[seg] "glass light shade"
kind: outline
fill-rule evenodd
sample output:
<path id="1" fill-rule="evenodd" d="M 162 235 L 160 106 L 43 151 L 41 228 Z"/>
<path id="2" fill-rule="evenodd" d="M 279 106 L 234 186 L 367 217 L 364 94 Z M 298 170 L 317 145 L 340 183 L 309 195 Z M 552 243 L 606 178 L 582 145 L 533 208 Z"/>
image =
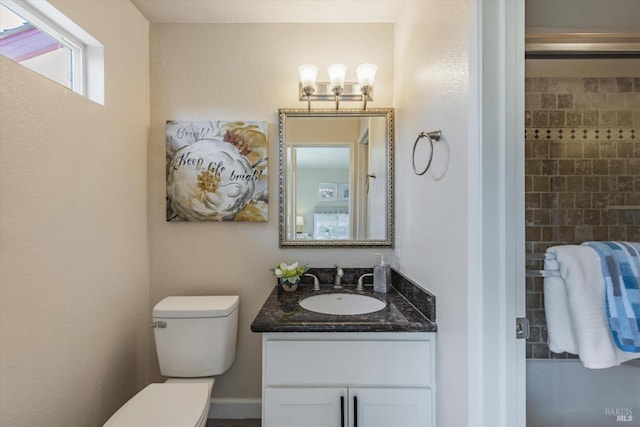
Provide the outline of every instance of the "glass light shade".
<path id="1" fill-rule="evenodd" d="M 373 64 L 364 63 L 359 65 L 356 71 L 358 78 L 358 82 L 360 86 L 373 86 L 375 75 L 377 70 L 377 66 Z"/>
<path id="2" fill-rule="evenodd" d="M 299 67 L 299 71 L 300 77 L 303 87 L 310 86 L 314 86 L 316 82 L 318 71 L 318 67 L 312 64 L 304 64 Z"/>
<path id="3" fill-rule="evenodd" d="M 342 64 L 331 64 L 327 70 L 329 75 L 331 88 L 334 88 L 338 86 L 344 86 L 344 84 L 346 73 L 346 65 Z"/>

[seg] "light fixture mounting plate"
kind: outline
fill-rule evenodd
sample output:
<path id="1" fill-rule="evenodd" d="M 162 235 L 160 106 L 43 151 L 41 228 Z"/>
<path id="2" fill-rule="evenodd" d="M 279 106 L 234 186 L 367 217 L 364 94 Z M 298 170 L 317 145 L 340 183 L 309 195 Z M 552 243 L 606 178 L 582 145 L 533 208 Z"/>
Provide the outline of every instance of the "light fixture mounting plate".
<path id="1" fill-rule="evenodd" d="M 310 97 L 310 101 L 328 101 L 335 102 L 335 94 L 331 91 L 331 86 L 329 82 L 316 82 L 315 91 Z M 363 101 L 362 92 L 358 83 L 352 82 L 344 82 L 343 91 L 340 97 L 340 101 Z M 304 94 L 304 89 L 302 83 L 299 81 L 299 101 L 307 101 L 307 95 Z M 373 101 L 373 88 L 372 86 L 366 99 L 368 101 Z"/>

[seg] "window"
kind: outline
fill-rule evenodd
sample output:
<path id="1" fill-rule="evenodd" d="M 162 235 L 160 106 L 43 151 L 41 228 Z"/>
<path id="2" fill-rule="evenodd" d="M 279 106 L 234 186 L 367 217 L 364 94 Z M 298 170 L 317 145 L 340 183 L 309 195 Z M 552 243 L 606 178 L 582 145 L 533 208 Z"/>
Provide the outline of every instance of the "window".
<path id="1" fill-rule="evenodd" d="M 63 15 L 46 1 L 38 0 L 0 0 L 0 54 L 9 58 L 99 103 L 104 103 L 104 90 L 103 47 L 91 36 Z"/>

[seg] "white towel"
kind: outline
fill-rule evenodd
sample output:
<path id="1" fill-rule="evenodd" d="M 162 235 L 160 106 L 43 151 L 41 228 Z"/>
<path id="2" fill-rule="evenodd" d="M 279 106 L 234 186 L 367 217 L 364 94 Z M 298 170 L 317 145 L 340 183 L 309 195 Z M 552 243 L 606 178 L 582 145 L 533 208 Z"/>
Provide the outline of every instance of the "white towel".
<path id="1" fill-rule="evenodd" d="M 557 353 L 561 353 L 566 352 L 574 354 L 578 354 L 578 350 L 573 331 L 573 326 L 569 310 L 567 290 L 563 279 L 559 276 L 544 277 L 544 300 L 545 314 L 548 332 L 548 346 L 551 351 Z M 544 269 L 550 271 L 560 271 L 555 251 L 548 251 L 545 256 Z"/>
<path id="2" fill-rule="evenodd" d="M 585 367 L 595 369 L 617 366 L 624 362 L 638 357 L 637 353 L 630 353 L 619 350 L 613 341 L 606 317 L 605 304 L 605 286 L 599 255 L 589 246 L 565 245 L 548 248 L 547 253 L 554 255 L 558 263 L 560 274 L 566 288 L 566 300 L 568 307 L 562 301 L 563 297 L 558 290 L 547 292 L 552 284 L 558 284 L 545 279 L 545 307 L 547 320 L 551 316 L 552 322 L 548 323 L 549 337 L 553 336 L 553 349 L 550 342 L 550 349 L 555 352 L 558 350 L 576 353 Z M 567 339 L 566 326 L 559 326 L 559 322 L 566 322 L 566 316 L 557 313 L 568 309 L 573 340 Z"/>

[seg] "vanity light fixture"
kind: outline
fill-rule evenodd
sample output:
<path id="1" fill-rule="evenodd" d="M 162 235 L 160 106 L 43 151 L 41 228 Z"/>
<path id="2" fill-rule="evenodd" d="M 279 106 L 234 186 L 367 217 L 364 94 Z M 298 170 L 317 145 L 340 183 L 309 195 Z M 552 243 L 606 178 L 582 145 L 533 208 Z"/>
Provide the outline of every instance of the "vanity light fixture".
<path id="1" fill-rule="evenodd" d="M 375 75 L 377 70 L 377 66 L 373 64 L 364 63 L 359 65 L 356 71 L 358 78 L 358 82 L 362 92 L 363 110 L 367 109 L 366 108 L 367 102 L 367 98 L 373 86 Z"/>
<path id="2" fill-rule="evenodd" d="M 377 67 L 373 64 L 362 64 L 357 67 L 358 82 L 345 82 L 346 70 L 346 65 L 342 64 L 332 64 L 327 69 L 329 76 L 329 82 L 316 82 L 318 67 L 311 64 L 303 64 L 298 69 L 300 77 L 299 90 L 299 101 L 307 100 L 308 110 L 311 111 L 311 101 L 331 101 L 336 103 L 336 110 L 338 110 L 340 101 L 359 101 L 363 103 L 363 110 L 366 109 L 367 101 L 373 101 L 373 84 Z"/>
<path id="3" fill-rule="evenodd" d="M 312 64 L 304 64 L 299 67 L 299 71 L 303 93 L 307 97 L 308 105 L 308 109 L 311 110 L 311 96 L 315 91 L 315 87 L 318 70 L 318 67 Z"/>
<path id="4" fill-rule="evenodd" d="M 340 109 L 339 108 L 339 103 L 340 97 L 344 91 L 344 87 L 346 72 L 346 65 L 342 64 L 331 64 L 327 69 L 328 74 L 329 74 L 331 90 L 335 94 L 336 110 Z"/>

